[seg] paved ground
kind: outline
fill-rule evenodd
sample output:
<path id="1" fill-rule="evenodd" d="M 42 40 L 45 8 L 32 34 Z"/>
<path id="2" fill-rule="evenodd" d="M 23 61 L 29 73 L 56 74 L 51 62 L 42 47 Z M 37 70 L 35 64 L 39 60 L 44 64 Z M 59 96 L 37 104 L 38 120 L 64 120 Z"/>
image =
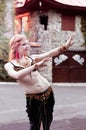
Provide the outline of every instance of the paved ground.
<path id="1" fill-rule="evenodd" d="M 51 130 L 86 130 L 86 119 L 72 118 L 73 119 L 58 121 L 53 121 L 51 126 Z M 14 123 L 2 125 L 0 125 L 0 130 L 29 130 L 29 126 L 28 122 L 23 122 L 19 123 Z"/>
<path id="2" fill-rule="evenodd" d="M 81 84 L 72 84 L 66 83 L 68 84 L 55 84 L 54 83 L 53 88 L 55 95 L 56 102 L 54 110 L 54 119 L 51 126 L 51 130 L 86 130 L 86 85 L 85 83 Z M 0 83 L 0 130 L 29 130 L 29 123 L 25 110 L 25 97 L 23 91 L 19 85 L 18 84 Z"/>

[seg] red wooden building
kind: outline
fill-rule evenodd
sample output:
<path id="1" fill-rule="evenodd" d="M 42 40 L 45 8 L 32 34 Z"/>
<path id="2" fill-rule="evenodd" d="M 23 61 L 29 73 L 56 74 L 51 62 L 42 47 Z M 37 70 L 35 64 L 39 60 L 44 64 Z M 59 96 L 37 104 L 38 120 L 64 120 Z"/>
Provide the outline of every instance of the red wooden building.
<path id="1" fill-rule="evenodd" d="M 52 72 L 50 75 L 51 78 L 48 80 L 51 80 L 53 82 L 86 82 L 86 75 L 85 77 L 86 71 L 86 46 L 82 46 L 85 41 L 86 38 L 85 38 L 82 30 L 81 29 L 83 26 L 81 22 L 83 17 L 86 24 L 85 14 L 86 16 L 86 0 L 77 0 L 73 1 L 69 0 L 16 0 L 14 1 L 15 9 L 15 25 L 16 23 L 15 32 L 21 33 L 19 32 L 23 31 L 27 31 L 32 29 L 35 34 L 33 39 L 30 39 L 33 41 L 42 43 L 40 48 L 41 49 L 35 48 L 35 51 L 37 49 L 38 53 L 40 49 L 45 51 L 48 51 L 49 47 L 52 48 L 58 46 L 59 46 L 58 42 L 65 42 L 68 37 L 69 34 L 74 33 L 76 34 L 74 42 L 75 43 L 73 47 L 72 47 L 67 51 L 60 55 L 53 58 L 53 65 L 52 63 L 50 64 Z M 46 43 L 44 45 L 43 43 L 44 39 Z M 45 34 L 47 34 L 46 40 L 45 38 Z M 33 25 L 34 27 L 36 29 L 33 29 Z M 47 72 L 50 73 L 50 71 Z"/>

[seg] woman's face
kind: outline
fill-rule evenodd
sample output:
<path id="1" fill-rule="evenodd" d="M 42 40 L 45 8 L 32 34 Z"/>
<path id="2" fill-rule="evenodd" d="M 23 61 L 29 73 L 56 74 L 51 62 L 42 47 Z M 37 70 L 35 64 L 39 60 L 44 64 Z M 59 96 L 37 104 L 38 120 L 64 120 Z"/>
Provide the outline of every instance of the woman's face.
<path id="1" fill-rule="evenodd" d="M 18 51 L 20 55 L 27 55 L 30 47 L 28 40 L 24 40 L 22 41 L 21 42 L 21 43 L 18 48 Z"/>

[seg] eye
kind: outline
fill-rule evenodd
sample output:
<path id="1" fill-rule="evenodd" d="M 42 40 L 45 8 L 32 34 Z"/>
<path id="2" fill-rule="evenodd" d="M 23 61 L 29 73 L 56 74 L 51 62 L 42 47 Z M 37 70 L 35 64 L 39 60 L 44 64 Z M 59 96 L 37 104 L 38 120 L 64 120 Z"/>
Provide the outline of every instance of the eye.
<path id="1" fill-rule="evenodd" d="M 22 46 L 28 45 L 28 43 L 23 43 Z"/>

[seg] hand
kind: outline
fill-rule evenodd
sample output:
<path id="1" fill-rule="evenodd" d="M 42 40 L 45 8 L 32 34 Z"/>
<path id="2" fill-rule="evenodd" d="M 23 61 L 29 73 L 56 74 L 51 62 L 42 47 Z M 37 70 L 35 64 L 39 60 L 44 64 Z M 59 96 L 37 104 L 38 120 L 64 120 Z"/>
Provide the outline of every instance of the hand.
<path id="1" fill-rule="evenodd" d="M 67 41 L 65 45 L 64 45 L 66 48 L 67 49 L 73 45 L 73 42 L 72 41 L 75 35 L 71 35 L 69 39 Z"/>
<path id="2" fill-rule="evenodd" d="M 35 68 L 38 69 L 40 67 L 46 66 L 46 64 L 44 64 L 50 60 L 50 58 L 48 57 L 46 58 L 45 58 L 39 62 L 38 61 L 35 65 Z"/>

